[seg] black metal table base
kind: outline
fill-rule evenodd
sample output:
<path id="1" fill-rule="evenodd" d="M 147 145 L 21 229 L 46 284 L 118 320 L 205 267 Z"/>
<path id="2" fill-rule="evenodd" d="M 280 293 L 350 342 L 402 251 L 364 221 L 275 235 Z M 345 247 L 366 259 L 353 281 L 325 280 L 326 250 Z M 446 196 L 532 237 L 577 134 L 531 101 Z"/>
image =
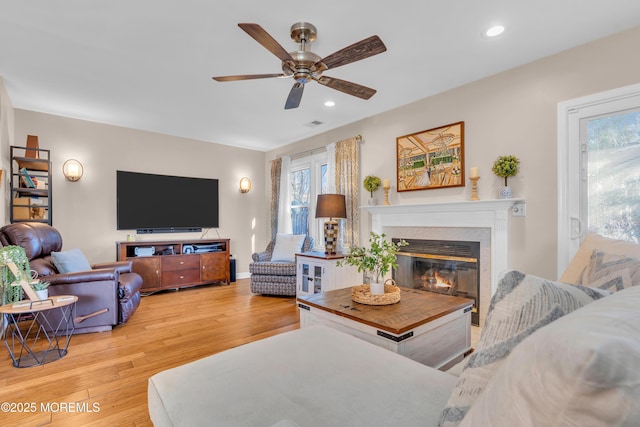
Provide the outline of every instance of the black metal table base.
<path id="1" fill-rule="evenodd" d="M 4 322 L 5 328 L 3 336 L 5 344 L 9 352 L 14 367 L 21 368 L 36 366 L 60 359 L 65 356 L 75 327 L 74 322 L 75 303 L 69 305 L 54 307 L 48 310 L 17 314 L 11 313 L 4 313 Z"/>

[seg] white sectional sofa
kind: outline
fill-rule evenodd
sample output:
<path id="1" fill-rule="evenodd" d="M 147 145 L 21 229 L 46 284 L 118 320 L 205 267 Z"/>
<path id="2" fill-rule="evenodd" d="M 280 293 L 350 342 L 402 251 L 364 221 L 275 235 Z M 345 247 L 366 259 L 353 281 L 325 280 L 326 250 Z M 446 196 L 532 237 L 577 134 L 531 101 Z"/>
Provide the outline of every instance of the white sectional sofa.
<path id="1" fill-rule="evenodd" d="M 319 325 L 282 334 L 235 348 L 155 375 L 149 380 L 149 410 L 155 426 L 270 426 L 283 419 L 291 420 L 300 426 L 374 426 L 378 425 L 411 426 L 435 425 L 440 412 L 456 383 L 457 378 L 323 325 Z"/>
<path id="2" fill-rule="evenodd" d="M 614 255 L 597 258 L 592 253 L 577 280 L 585 284 L 593 277 L 597 287 L 577 286 L 553 282 L 517 272 L 509 272 L 503 277 L 493 298 L 476 351 L 466 360 L 459 376 L 431 368 L 338 331 L 320 325 L 286 333 L 229 350 L 155 375 L 150 379 L 148 400 L 151 419 L 156 426 L 423 426 L 637 426 L 640 419 L 640 290 L 636 278 L 640 278 L 640 260 Z"/>

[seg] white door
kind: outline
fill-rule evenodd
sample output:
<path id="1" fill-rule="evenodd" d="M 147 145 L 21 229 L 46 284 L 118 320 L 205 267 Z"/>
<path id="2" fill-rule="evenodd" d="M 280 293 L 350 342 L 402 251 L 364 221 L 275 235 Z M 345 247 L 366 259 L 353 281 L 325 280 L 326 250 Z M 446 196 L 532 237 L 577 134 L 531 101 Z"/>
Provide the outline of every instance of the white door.
<path id="1" fill-rule="evenodd" d="M 566 102 L 559 104 L 558 121 L 558 276 L 560 276 L 574 255 L 587 232 L 592 231 L 604 236 L 638 243 L 640 239 L 640 84 Z"/>

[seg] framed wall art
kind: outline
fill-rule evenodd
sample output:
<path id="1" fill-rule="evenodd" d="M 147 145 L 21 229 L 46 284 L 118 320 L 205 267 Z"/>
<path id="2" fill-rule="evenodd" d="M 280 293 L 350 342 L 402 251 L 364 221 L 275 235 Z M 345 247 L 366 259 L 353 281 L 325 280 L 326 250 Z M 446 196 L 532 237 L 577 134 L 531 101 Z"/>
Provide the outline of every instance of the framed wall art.
<path id="1" fill-rule="evenodd" d="M 464 169 L 464 122 L 458 122 L 435 128 L 399 137 L 396 141 L 397 149 L 397 192 L 465 186 Z"/>

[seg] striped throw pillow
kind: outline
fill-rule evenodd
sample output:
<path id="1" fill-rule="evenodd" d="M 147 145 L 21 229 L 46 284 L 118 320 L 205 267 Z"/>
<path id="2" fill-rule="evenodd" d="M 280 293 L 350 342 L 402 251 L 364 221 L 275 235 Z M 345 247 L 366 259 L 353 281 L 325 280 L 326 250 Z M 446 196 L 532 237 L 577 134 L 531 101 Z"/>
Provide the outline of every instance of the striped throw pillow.
<path id="1" fill-rule="evenodd" d="M 446 427 L 457 426 L 464 417 L 500 365 L 517 345 L 538 329 L 571 312 L 593 301 L 610 294 L 604 290 L 555 282 L 516 271 L 510 271 L 503 276 L 492 299 L 476 350 L 470 357 L 440 417 L 439 426 Z"/>
<path id="2" fill-rule="evenodd" d="M 615 292 L 633 286 L 640 285 L 640 260 L 635 258 L 619 255 L 604 252 L 596 249 L 592 253 L 589 264 L 582 273 L 579 283 L 591 287 L 595 287 Z"/>

